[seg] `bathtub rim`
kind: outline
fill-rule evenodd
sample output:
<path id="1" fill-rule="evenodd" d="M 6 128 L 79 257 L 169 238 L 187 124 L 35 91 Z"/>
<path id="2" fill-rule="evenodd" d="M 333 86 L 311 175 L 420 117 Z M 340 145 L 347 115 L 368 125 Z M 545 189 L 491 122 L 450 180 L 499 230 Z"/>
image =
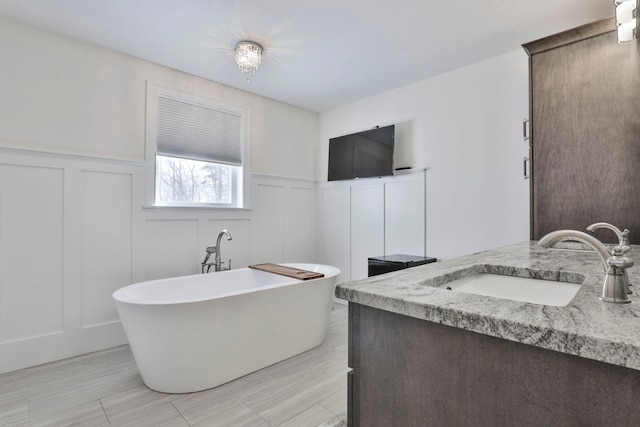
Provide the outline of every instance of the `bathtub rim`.
<path id="1" fill-rule="evenodd" d="M 203 274 L 197 274 L 157 279 L 139 282 L 124 286 L 118 289 L 112 293 L 112 298 L 118 303 L 129 304 L 141 306 L 164 306 L 171 305 L 190 304 L 231 297 L 254 292 L 264 291 L 275 288 L 292 286 L 303 283 L 313 283 L 337 277 L 341 272 L 339 268 L 325 264 L 313 263 L 277 263 L 280 265 L 312 271 L 319 267 L 328 269 L 328 271 L 319 271 L 326 275 L 320 278 L 307 280 L 301 280 L 260 270 L 252 270 L 261 273 L 281 277 L 282 281 L 273 284 L 234 291 L 230 291 L 206 298 L 194 298 L 176 301 L 145 301 L 133 300 L 126 295 L 127 290 L 131 291 L 139 287 L 148 286 L 154 283 L 168 282 L 193 277 L 201 277 Z M 249 266 L 238 269 L 206 274 L 226 274 L 241 270 L 250 270 Z"/>

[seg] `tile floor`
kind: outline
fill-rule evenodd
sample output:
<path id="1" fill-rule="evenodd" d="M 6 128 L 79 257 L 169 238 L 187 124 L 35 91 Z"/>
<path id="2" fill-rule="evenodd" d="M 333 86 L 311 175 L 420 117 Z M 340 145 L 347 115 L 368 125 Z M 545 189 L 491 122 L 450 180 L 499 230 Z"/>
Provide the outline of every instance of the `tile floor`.
<path id="1" fill-rule="evenodd" d="M 0 426 L 137 426 L 170 426 L 263 427 L 346 426 L 347 386 L 347 306 L 336 303 L 331 316 L 329 331 L 325 342 L 317 348 L 213 389 L 189 394 L 165 394 L 152 391 L 144 386 L 128 346 L 122 346 L 61 361 L 0 375 Z"/>

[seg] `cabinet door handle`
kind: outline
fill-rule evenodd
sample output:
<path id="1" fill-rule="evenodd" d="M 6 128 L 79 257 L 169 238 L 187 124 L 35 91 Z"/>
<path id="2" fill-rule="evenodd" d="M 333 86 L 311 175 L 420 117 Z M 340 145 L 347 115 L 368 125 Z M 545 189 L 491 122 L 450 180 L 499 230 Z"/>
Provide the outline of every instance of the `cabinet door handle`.
<path id="1" fill-rule="evenodd" d="M 527 163 L 529 162 L 529 158 L 528 157 L 524 157 L 523 164 L 523 170 L 524 178 L 525 180 L 530 178 L 530 174 L 528 174 L 528 172 Z"/>
<path id="2" fill-rule="evenodd" d="M 529 119 L 525 119 L 527 118 L 523 119 L 523 139 L 524 141 L 528 141 L 530 139 L 529 128 Z"/>

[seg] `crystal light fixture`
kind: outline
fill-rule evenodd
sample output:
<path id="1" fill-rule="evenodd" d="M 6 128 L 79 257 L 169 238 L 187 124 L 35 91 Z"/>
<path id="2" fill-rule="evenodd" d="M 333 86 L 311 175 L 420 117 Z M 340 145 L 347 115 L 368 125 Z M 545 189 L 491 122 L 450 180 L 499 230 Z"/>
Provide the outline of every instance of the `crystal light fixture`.
<path id="1" fill-rule="evenodd" d="M 618 43 L 621 44 L 632 42 L 636 35 L 637 19 L 637 0 L 614 0 L 614 4 L 616 9 L 616 21 L 618 37 Z"/>
<path id="2" fill-rule="evenodd" d="M 249 82 L 251 77 L 254 76 L 261 63 L 263 49 L 261 45 L 255 42 L 246 40 L 243 40 L 236 43 L 234 51 L 235 53 L 235 60 L 241 72 L 246 78 L 247 82 Z"/>

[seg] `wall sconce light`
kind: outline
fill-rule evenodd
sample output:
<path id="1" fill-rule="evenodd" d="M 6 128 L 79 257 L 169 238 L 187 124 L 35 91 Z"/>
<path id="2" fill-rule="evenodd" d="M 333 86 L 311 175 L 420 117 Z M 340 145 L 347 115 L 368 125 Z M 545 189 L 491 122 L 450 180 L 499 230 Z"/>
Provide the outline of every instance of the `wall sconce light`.
<path id="1" fill-rule="evenodd" d="M 235 53 L 235 60 L 241 72 L 246 78 L 247 82 L 249 82 L 251 77 L 256 73 L 261 63 L 263 49 L 261 45 L 255 42 L 246 40 L 243 40 L 236 43 L 234 51 Z"/>
<path id="2" fill-rule="evenodd" d="M 614 0 L 614 3 L 616 11 L 616 21 L 618 36 L 618 44 L 631 43 L 636 35 L 637 19 L 637 6 L 638 0 Z"/>

